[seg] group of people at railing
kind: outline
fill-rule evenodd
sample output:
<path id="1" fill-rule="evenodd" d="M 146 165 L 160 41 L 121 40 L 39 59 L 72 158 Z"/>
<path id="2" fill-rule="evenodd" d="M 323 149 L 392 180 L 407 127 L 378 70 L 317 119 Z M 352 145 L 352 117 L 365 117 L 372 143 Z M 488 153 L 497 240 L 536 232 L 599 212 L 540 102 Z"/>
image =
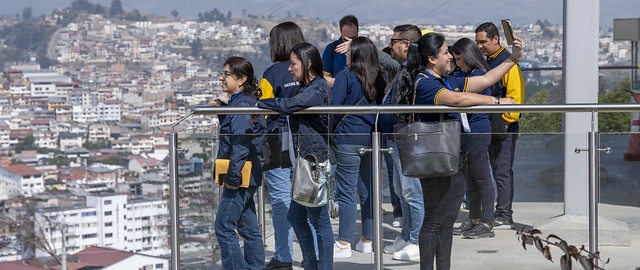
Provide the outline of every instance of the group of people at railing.
<path id="1" fill-rule="evenodd" d="M 305 269 L 333 269 L 334 258 L 348 258 L 352 256 L 351 244 L 355 242 L 355 251 L 363 253 L 373 253 L 374 223 L 372 197 L 372 179 L 371 154 L 359 151 L 370 147 L 371 133 L 378 130 L 384 132 L 383 144 L 397 151 L 385 155 L 394 210 L 394 227 L 402 227 L 400 234 L 383 250 L 397 260 L 419 260 L 422 269 L 449 269 L 453 236 L 456 232 L 467 238 L 493 237 L 495 227 L 510 227 L 513 223 L 511 207 L 513 196 L 513 153 L 517 137 L 519 112 L 506 112 L 495 117 L 493 125 L 488 114 L 433 113 L 380 115 L 379 119 L 373 114 L 319 115 L 293 113 L 313 106 L 407 104 L 462 106 L 498 104 L 521 104 L 524 100 L 523 80 L 517 63 L 522 53 L 522 42 L 516 37 L 511 54 L 499 44 L 498 28 L 492 23 L 484 23 L 476 29 L 476 43 L 466 37 L 447 47 L 444 35 L 432 32 L 424 34 L 416 25 L 396 25 L 387 52 L 379 51 L 370 39 L 358 35 L 358 20 L 349 14 L 340 20 L 341 37 L 326 47 L 322 56 L 315 46 L 306 42 L 300 27 L 293 22 L 283 22 L 271 29 L 269 43 L 273 65 L 267 68 L 259 83 L 249 60 L 239 57 L 227 58 L 220 78 L 223 91 L 231 95 L 227 106 L 254 106 L 279 112 L 266 118 L 260 115 L 220 115 L 220 145 L 217 157 L 230 160 L 215 221 L 215 230 L 221 252 L 223 269 L 293 269 L 293 232 L 300 246 Z M 396 145 L 392 136 L 394 124 L 410 121 L 433 121 L 441 119 L 459 119 L 465 134 L 460 151 L 461 170 L 453 176 L 431 178 L 412 178 L 403 175 Z M 339 224 L 336 239 L 331 225 L 328 204 L 316 207 L 306 206 L 290 199 L 290 191 L 296 157 L 312 154 L 322 162 L 321 179 L 335 178 L 335 199 Z M 273 257 L 267 264 L 253 197 L 263 183 L 263 175 L 271 201 L 275 244 Z M 265 136 L 276 129 L 282 143 L 277 165 L 263 171 Z M 459 227 L 453 228 L 465 195 L 470 218 Z M 241 188 L 241 172 L 246 161 L 252 161 L 251 178 L 248 188 Z M 359 200 L 361 233 L 356 240 L 357 204 Z M 501 127 L 506 136 L 491 136 L 495 126 Z M 498 188 L 498 203 L 494 210 L 494 180 Z M 239 244 L 238 235 L 244 240 L 244 253 Z M 221 105 L 219 100 L 210 104 Z"/>

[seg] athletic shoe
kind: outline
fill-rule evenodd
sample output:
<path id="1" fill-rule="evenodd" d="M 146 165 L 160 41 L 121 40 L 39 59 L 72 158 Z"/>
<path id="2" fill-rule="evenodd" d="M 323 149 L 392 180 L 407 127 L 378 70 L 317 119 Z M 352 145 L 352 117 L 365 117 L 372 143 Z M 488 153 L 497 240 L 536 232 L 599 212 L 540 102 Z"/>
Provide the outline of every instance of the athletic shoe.
<path id="1" fill-rule="evenodd" d="M 405 247 L 408 243 L 408 242 L 403 239 L 399 236 L 397 237 L 396 237 L 393 243 L 384 247 L 384 253 L 391 254 L 395 253 L 395 252 L 399 251 Z"/>
<path id="2" fill-rule="evenodd" d="M 291 262 L 283 262 L 279 261 L 274 258 L 272 258 L 266 265 L 266 269 L 269 270 L 291 270 L 293 269 L 292 264 Z"/>
<path id="3" fill-rule="evenodd" d="M 393 253 L 393 258 L 394 260 L 407 261 L 419 261 L 420 259 L 420 253 L 419 246 L 415 244 L 407 244 L 404 248 L 397 252 Z"/>
<path id="4" fill-rule="evenodd" d="M 340 244 L 337 240 L 334 244 L 334 252 L 333 257 L 336 258 L 348 258 L 352 257 L 352 255 L 351 244 L 349 243 L 345 245 Z"/>
<path id="5" fill-rule="evenodd" d="M 513 221 L 508 220 L 496 219 L 495 220 L 492 224 L 493 225 L 493 229 L 500 230 L 506 230 L 513 229 L 514 227 Z"/>
<path id="6" fill-rule="evenodd" d="M 453 235 L 463 235 L 463 233 L 472 229 L 476 225 L 472 223 L 470 219 L 466 219 L 459 227 L 455 227 L 453 230 Z"/>
<path id="7" fill-rule="evenodd" d="M 402 228 L 402 221 L 403 217 L 398 217 L 394 218 L 394 219 L 392 223 L 392 227 L 397 228 Z"/>
<path id="8" fill-rule="evenodd" d="M 368 254 L 372 253 L 373 249 L 372 241 L 371 240 L 367 240 L 363 241 L 361 238 L 358 243 L 356 245 L 355 249 L 360 252 L 364 254 Z"/>
<path id="9" fill-rule="evenodd" d="M 463 233 L 463 237 L 469 239 L 488 238 L 492 238 L 496 235 L 495 234 L 491 226 L 490 225 L 488 226 L 483 223 L 480 223 L 476 225 L 471 229 Z"/>

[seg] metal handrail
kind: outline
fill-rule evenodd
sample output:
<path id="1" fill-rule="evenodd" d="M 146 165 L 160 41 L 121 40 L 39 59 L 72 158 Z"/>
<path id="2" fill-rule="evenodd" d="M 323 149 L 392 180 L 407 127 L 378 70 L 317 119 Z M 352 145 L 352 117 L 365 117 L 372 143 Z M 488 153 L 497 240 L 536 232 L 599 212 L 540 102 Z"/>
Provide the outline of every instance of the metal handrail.
<path id="1" fill-rule="evenodd" d="M 353 114 L 406 113 L 440 113 L 457 112 L 472 113 L 476 112 L 495 113 L 510 111 L 537 113 L 564 113 L 587 112 L 591 113 L 592 119 L 591 131 L 589 133 L 589 149 L 576 149 L 576 153 L 587 150 L 590 154 L 589 163 L 589 185 L 590 189 L 589 196 L 589 239 L 591 252 L 597 251 L 597 195 L 596 189 L 597 172 L 594 168 L 596 163 L 595 152 L 604 149 L 598 149 L 596 145 L 597 129 L 597 112 L 640 112 L 640 104 L 611 104 L 575 103 L 573 104 L 547 104 L 539 105 L 535 104 L 515 105 L 488 105 L 468 107 L 453 107 L 437 105 L 405 105 L 361 106 L 318 106 L 299 111 L 293 114 Z M 202 106 L 193 108 L 190 113 L 171 126 L 170 140 L 169 145 L 170 149 L 170 167 L 171 231 L 171 270 L 178 270 L 179 268 L 178 212 L 177 145 L 178 136 L 174 129 L 177 125 L 192 115 L 265 114 L 278 114 L 274 111 L 253 107 L 235 107 Z M 374 252 L 374 269 L 382 269 L 381 250 L 381 235 L 374 235 L 374 246 L 378 247 Z M 381 201 L 381 191 L 373 192 L 373 205 L 379 205 Z M 374 216 L 374 226 L 381 226 L 381 215 L 379 211 Z M 376 174 L 380 174 L 379 162 L 374 162 L 372 170 Z M 372 145 L 371 151 L 377 153 L 381 151 L 379 143 Z M 374 177 L 373 187 L 381 187 L 380 177 Z M 375 227 L 374 232 L 381 232 L 380 227 Z M 374 132 L 373 136 L 380 136 L 380 132 Z"/>

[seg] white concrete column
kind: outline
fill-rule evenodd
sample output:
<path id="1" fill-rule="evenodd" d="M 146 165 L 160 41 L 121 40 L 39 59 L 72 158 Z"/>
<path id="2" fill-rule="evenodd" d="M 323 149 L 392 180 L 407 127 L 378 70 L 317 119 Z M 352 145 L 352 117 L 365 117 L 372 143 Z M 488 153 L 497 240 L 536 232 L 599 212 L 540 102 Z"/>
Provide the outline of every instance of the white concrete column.
<path id="1" fill-rule="evenodd" d="M 563 72 L 566 103 L 598 103 L 598 64 L 599 0 L 564 0 Z M 588 153 L 578 154 L 574 152 L 575 148 L 587 148 L 587 134 L 591 129 L 591 113 L 567 113 L 564 118 L 565 142 L 564 160 L 565 164 L 564 177 L 564 185 L 565 215 L 588 215 Z"/>
<path id="2" fill-rule="evenodd" d="M 589 245 L 589 174 L 588 162 L 589 155 L 586 151 L 579 154 L 574 153 L 576 148 L 589 148 L 588 137 L 592 124 L 597 129 L 597 117 L 592 121 L 592 113 L 566 113 L 564 119 L 565 142 L 564 153 L 564 215 L 541 222 L 533 226 L 544 232 L 556 234 L 574 245 Z M 598 103 L 598 44 L 599 22 L 599 0 L 564 0 L 563 75 L 566 103 Z M 599 225 L 595 227 L 598 231 L 599 244 L 606 245 L 629 245 L 629 228 L 625 223 L 620 221 L 597 217 Z M 595 243 L 597 251 L 598 239 Z"/>

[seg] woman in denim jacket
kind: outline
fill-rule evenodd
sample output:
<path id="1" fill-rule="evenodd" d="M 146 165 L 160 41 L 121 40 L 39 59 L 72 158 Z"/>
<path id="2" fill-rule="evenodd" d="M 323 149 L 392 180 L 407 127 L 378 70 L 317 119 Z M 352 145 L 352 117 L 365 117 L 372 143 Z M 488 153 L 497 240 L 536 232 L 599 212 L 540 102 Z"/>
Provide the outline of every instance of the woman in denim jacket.
<path id="1" fill-rule="evenodd" d="M 289 124 L 295 151 L 299 152 L 299 156 L 315 155 L 319 161 L 323 162 L 325 168 L 321 170 L 320 181 L 326 181 L 329 175 L 330 168 L 327 137 L 329 121 L 328 115 L 296 114 L 292 113 L 314 106 L 329 106 L 330 90 L 326 81 L 322 76 L 322 60 L 316 47 L 308 43 L 301 43 L 293 47 L 291 54 L 291 63 L 289 70 L 295 80 L 300 82 L 300 87 L 295 95 L 289 98 L 275 98 L 258 101 L 258 107 L 273 110 L 280 113 L 289 115 Z M 305 264 L 303 269 L 333 269 L 333 232 L 329 218 L 327 204 L 320 207 L 311 207 L 303 206 L 292 199 L 287 217 L 298 239 Z M 311 230 L 310 222 L 316 234 L 314 235 Z M 315 253 L 317 241 L 318 257 Z"/>
<path id="2" fill-rule="evenodd" d="M 223 190 L 215 221 L 215 230 L 222 256 L 222 264 L 224 269 L 265 269 L 265 256 L 264 247 L 258 223 L 253 197 L 262 182 L 263 145 L 265 140 L 266 126 L 264 117 L 259 115 L 228 115 L 221 118 L 220 131 L 220 143 L 217 157 L 231 160 L 223 182 Z M 223 91 L 231 95 L 228 106 L 255 106 L 259 93 L 253 73 L 253 67 L 249 61 L 240 57 L 231 57 L 225 62 L 223 71 L 220 77 Z M 245 188 L 241 187 L 242 178 L 241 171 L 247 161 L 252 162 L 251 176 L 249 186 Z M 244 249 L 240 248 L 238 235 L 244 239 Z"/>

